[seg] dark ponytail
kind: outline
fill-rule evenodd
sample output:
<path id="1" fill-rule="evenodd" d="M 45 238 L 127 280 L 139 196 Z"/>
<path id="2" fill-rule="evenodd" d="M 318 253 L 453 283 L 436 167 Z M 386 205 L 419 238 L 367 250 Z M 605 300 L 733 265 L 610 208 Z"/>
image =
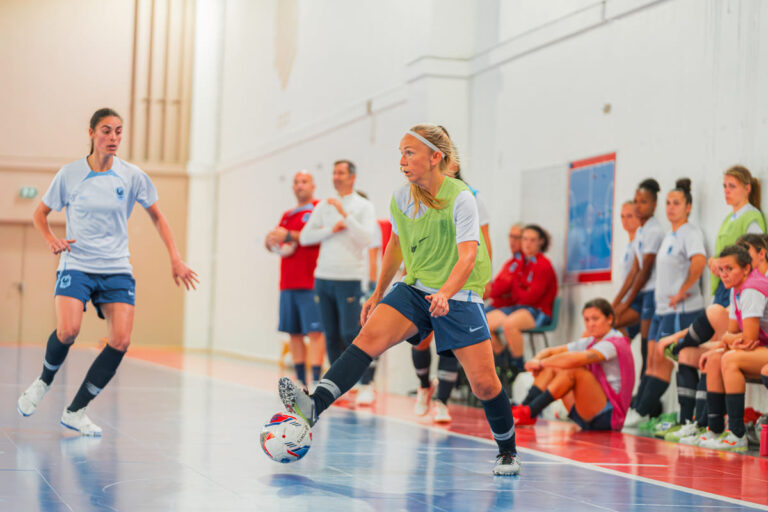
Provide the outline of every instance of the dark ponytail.
<path id="1" fill-rule="evenodd" d="M 681 192 L 684 196 L 687 204 L 692 204 L 691 185 L 691 180 L 688 178 L 681 178 L 676 181 L 675 188 L 672 190 Z"/>
<path id="2" fill-rule="evenodd" d="M 103 118 L 113 116 L 119 118 L 122 122 L 122 117 L 114 110 L 110 108 L 101 108 L 95 112 L 91 117 L 89 126 L 91 130 L 95 130 L 99 123 Z M 91 144 L 90 151 L 89 155 L 92 154 L 94 149 L 93 140 L 91 140 Z"/>
<path id="3" fill-rule="evenodd" d="M 539 226 L 534 224 L 529 224 L 524 227 L 524 230 L 532 230 L 536 232 L 538 236 L 541 241 L 540 252 L 545 253 L 548 249 L 550 244 L 551 238 L 548 232 Z"/>

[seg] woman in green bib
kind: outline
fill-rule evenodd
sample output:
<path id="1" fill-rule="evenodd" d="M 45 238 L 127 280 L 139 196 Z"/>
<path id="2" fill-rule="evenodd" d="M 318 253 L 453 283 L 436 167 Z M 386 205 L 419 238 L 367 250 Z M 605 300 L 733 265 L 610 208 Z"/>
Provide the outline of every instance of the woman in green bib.
<path id="1" fill-rule="evenodd" d="M 490 259 L 480 231 L 477 207 L 473 194 L 461 181 L 444 176 L 443 172 L 455 159 L 453 145 L 445 132 L 435 125 L 421 124 L 410 129 L 400 141 L 400 169 L 410 183 L 395 192 L 389 205 L 393 230 L 383 257 L 381 273 L 374 293 L 363 306 L 361 317 L 362 329 L 358 336 L 320 381 L 311 397 L 286 378 L 279 379 L 279 396 L 288 410 L 303 417 L 311 426 L 330 404 L 352 387 L 375 357 L 404 340 L 414 337 L 420 341 L 434 330 L 437 353 L 455 356 L 463 367 L 474 393 L 482 402 L 493 436 L 500 448 L 492 473 L 500 475 L 513 475 L 519 473 L 520 466 L 516 451 L 514 423 L 508 398 L 496 374 L 488 326 L 485 317 L 482 298 L 484 289 L 491 276 Z M 403 260 L 408 271 L 403 281 L 384 294 Z"/>
<path id="2" fill-rule="evenodd" d="M 735 165 L 724 172 L 723 186 L 726 203 L 734 209 L 723 221 L 717 235 L 714 255 L 719 254 L 727 246 L 734 245 L 741 236 L 748 233 L 764 233 L 766 229 L 765 219 L 760 209 L 760 184 L 758 179 L 753 177 L 748 169 L 739 165 Z M 730 293 L 723 285 L 719 277 L 717 258 L 713 257 L 708 260 L 709 268 L 712 274 L 711 279 L 711 290 L 714 296 L 713 302 L 727 308 L 730 300 Z"/>

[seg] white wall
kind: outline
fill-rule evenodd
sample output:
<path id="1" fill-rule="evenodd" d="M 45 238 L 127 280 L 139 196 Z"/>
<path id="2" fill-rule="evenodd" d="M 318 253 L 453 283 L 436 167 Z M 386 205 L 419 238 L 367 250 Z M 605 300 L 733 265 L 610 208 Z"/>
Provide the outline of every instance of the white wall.
<path id="1" fill-rule="evenodd" d="M 302 167 L 315 172 L 320 198 L 331 194 L 330 171 L 335 158 L 352 158 L 360 168 L 359 188 L 371 194 L 379 216 L 384 216 L 390 193 L 402 180 L 397 171 L 397 144 L 405 128 L 422 120 L 446 123 L 457 141 L 468 180 L 483 193 L 491 209 L 496 269 L 507 256 L 505 229 L 515 220 L 536 221 L 521 212 L 520 176 L 526 170 L 564 165 L 569 161 L 613 151 L 617 153 L 616 206 L 631 195 L 641 178 L 655 177 L 666 191 L 680 175 L 693 179 L 694 220 L 702 225 L 710 244 L 727 209 L 720 195 L 721 172 L 732 163 L 742 162 L 762 178 L 768 164 L 768 154 L 760 144 L 768 134 L 768 102 L 760 92 L 768 88 L 768 13 L 759 0 L 652 0 L 476 2 L 288 2 L 279 13 L 276 0 L 226 2 L 221 80 L 220 152 L 215 165 L 219 181 L 215 249 L 212 331 L 214 348 L 268 358 L 277 356 L 277 260 L 260 246 L 264 235 L 293 203 L 289 178 Z M 569 286 L 563 290 L 567 310 L 556 338 L 561 342 L 581 329 L 575 313 L 586 299 L 601 295 L 611 298 L 619 284 Z M 414 386 L 406 350 L 399 350 L 387 360 L 390 388 L 401 391 Z M 614 265 L 616 269 L 626 238 L 615 215 Z M 296 45 L 285 88 L 285 54 Z"/>

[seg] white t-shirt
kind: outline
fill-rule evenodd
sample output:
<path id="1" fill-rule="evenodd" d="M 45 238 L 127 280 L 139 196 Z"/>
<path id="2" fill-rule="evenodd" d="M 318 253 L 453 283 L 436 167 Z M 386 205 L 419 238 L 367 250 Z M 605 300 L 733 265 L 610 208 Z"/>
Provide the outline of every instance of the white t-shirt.
<path id="1" fill-rule="evenodd" d="M 749 318 L 760 318 L 760 329 L 768 333 L 768 298 L 758 291 L 754 289 L 744 289 L 738 297 L 735 295 L 735 289 L 731 289 L 731 293 L 729 311 L 729 318 L 736 321 L 735 307 L 738 303 L 739 310 L 741 311 L 742 319 Z"/>
<path id="2" fill-rule="evenodd" d="M 474 195 L 468 190 L 462 190 L 457 196 L 454 202 L 453 219 L 456 229 L 456 243 L 471 241 L 480 242 L 480 231 L 479 216 Z M 427 207 L 421 202 L 417 215 L 413 215 L 415 205 L 410 195 L 410 185 L 404 185 L 393 194 L 397 206 L 403 214 L 409 218 L 419 218 L 426 213 Z M 483 304 L 483 298 L 468 290 L 461 290 L 449 299 L 473 302 Z M 435 293 L 438 289 L 431 288 L 418 281 L 412 286 L 427 293 Z M 398 234 L 396 223 L 390 212 L 390 220 L 394 234 Z"/>
<path id="3" fill-rule="evenodd" d="M 337 196 L 348 216 L 344 220 L 337 209 L 325 200 L 318 202 L 300 234 L 299 240 L 302 245 L 321 244 L 315 274 L 316 278 L 332 280 L 361 280 L 366 273 L 367 249 L 373 241 L 376 223 L 374 208 L 371 202 L 353 192 L 342 197 Z M 333 227 L 341 220 L 345 221 L 346 229 L 333 234 Z"/>
<path id="4" fill-rule="evenodd" d="M 153 205 L 158 199 L 158 194 L 149 177 L 138 167 L 114 157 L 111 169 L 99 173 L 92 171 L 85 157 L 60 168 L 41 201 L 56 212 L 66 207 L 66 237 L 77 241 L 71 244 L 71 252 L 62 252 L 57 270 L 69 269 L 92 273 L 114 274 L 119 273 L 132 273 L 132 267 L 129 261 L 129 247 L 127 223 L 136 202 L 147 208 Z"/>
<path id="5" fill-rule="evenodd" d="M 635 239 L 637 242 L 637 250 L 636 255 L 641 271 L 643 268 L 643 257 L 647 254 L 657 254 L 658 250 L 665 235 L 661 225 L 655 217 L 650 217 L 644 225 L 638 228 Z M 656 266 L 654 265 L 648 280 L 641 291 L 653 291 L 656 280 Z"/>
<path id="6" fill-rule="evenodd" d="M 621 371 L 616 348 L 611 342 L 604 339 L 594 344 L 591 349 L 595 350 L 604 356 L 605 360 L 601 364 L 607 380 L 611 387 L 615 392 L 619 393 L 621 389 Z M 585 351 L 594 338 L 586 337 L 567 344 L 567 351 L 572 352 Z M 624 336 L 617 331 L 612 329 L 604 338 L 619 337 Z"/>
<path id="7" fill-rule="evenodd" d="M 621 263 L 621 280 L 622 284 L 623 284 L 632 268 L 635 258 L 637 251 L 637 237 L 636 237 L 627 244 Z"/>
<path id="8" fill-rule="evenodd" d="M 691 260 L 694 255 L 706 255 L 704 244 L 703 234 L 699 228 L 687 222 L 674 231 L 668 233 L 664 238 L 657 254 L 655 263 L 656 275 L 655 291 L 656 309 L 656 314 L 661 315 L 679 312 L 686 313 L 704 309 L 705 303 L 701 286 L 701 278 L 687 291 L 688 297 L 677 304 L 674 309 L 669 306 L 669 297 L 677 293 L 688 276 Z"/>
<path id="9" fill-rule="evenodd" d="M 474 191 L 474 195 L 478 211 L 479 221 L 479 225 L 482 227 L 490 224 L 490 215 L 487 207 L 484 200 L 481 196 L 479 191 Z"/>

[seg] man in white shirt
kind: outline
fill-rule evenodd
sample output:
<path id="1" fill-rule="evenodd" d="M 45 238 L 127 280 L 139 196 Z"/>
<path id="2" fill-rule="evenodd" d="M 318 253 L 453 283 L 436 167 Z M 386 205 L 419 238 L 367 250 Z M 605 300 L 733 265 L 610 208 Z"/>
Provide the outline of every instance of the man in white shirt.
<path id="1" fill-rule="evenodd" d="M 302 245 L 321 244 L 315 274 L 315 291 L 325 332 L 328 357 L 331 364 L 340 356 L 357 335 L 360 329 L 360 321 L 362 290 L 361 283 L 366 267 L 367 249 L 372 243 L 375 230 L 375 215 L 372 203 L 354 192 L 356 173 L 355 165 L 349 159 L 334 162 L 333 181 L 337 196 L 322 201 L 316 206 L 300 235 L 299 240 Z"/>

